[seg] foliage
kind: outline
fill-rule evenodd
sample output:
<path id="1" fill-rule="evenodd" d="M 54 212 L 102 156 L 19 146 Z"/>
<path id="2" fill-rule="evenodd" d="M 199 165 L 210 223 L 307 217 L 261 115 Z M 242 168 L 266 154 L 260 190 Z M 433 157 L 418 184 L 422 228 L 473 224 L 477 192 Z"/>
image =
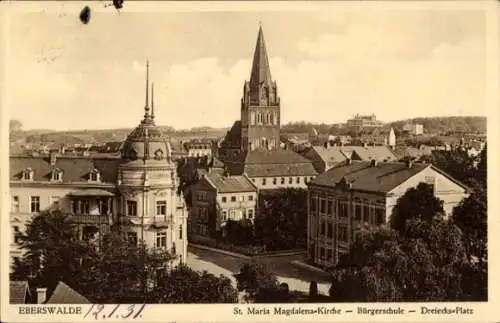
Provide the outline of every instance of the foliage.
<path id="1" fill-rule="evenodd" d="M 262 299 L 263 295 L 269 295 L 270 291 L 278 289 L 279 283 L 276 276 L 268 270 L 266 266 L 260 263 L 255 262 L 245 263 L 241 266 L 239 273 L 234 275 L 237 281 L 237 287 L 238 291 L 245 291 L 245 299 L 248 301 L 255 301 Z"/>
<path id="2" fill-rule="evenodd" d="M 487 186 L 487 145 L 485 145 L 479 156 L 479 160 L 476 171 L 475 177 L 476 181 L 482 184 L 485 189 Z"/>
<path id="3" fill-rule="evenodd" d="M 469 157 L 466 151 L 458 150 L 451 151 L 433 151 L 429 162 L 454 178 L 462 182 L 467 185 L 469 185 L 472 183 L 471 179 L 473 179 L 475 175 L 476 169 L 474 165 L 474 158 Z"/>
<path id="4" fill-rule="evenodd" d="M 287 189 L 279 189 L 261 193 L 259 200 L 259 212 L 255 218 L 255 237 L 256 241 L 266 246 L 266 249 L 270 251 L 277 250 L 284 250 L 296 248 L 305 248 L 306 244 L 307 210 L 307 191 L 303 189 L 285 188 Z"/>
<path id="5" fill-rule="evenodd" d="M 334 277 L 330 293 L 334 301 L 364 301 L 369 302 L 384 301 L 456 301 L 465 299 L 461 286 L 463 269 L 466 265 L 466 255 L 460 231 L 454 224 L 434 218 L 426 221 L 419 219 L 408 221 L 401 232 L 395 231 L 389 228 L 374 228 L 362 231 L 358 240 L 354 243 L 346 260 L 333 273 Z"/>
<path id="6" fill-rule="evenodd" d="M 156 289 L 154 293 L 157 296 L 154 302 L 163 303 L 236 303 L 238 300 L 238 291 L 233 287 L 230 279 L 221 275 L 218 277 L 205 271 L 200 273 L 195 271 L 184 265 L 181 265 L 160 278 Z"/>
<path id="7" fill-rule="evenodd" d="M 253 226 L 249 219 L 240 221 L 228 220 L 224 229 L 226 232 L 226 238 L 229 243 L 236 245 L 251 245 L 254 241 Z"/>
<path id="8" fill-rule="evenodd" d="M 425 221 L 429 221 L 435 218 L 441 218 L 444 214 L 443 205 L 443 201 L 435 197 L 433 188 L 431 185 L 424 183 L 419 183 L 416 188 L 409 188 L 404 195 L 399 198 L 396 205 L 393 209 L 391 220 L 391 227 L 397 230 L 402 230 L 405 226 L 406 221 L 412 219 L 421 219 Z"/>
<path id="9" fill-rule="evenodd" d="M 49 291 L 53 289 L 59 281 L 63 281 L 67 284 L 78 290 L 83 288 L 81 277 L 86 275 L 86 260 L 91 258 L 95 255 L 93 247 L 87 242 L 78 240 L 73 224 L 71 223 L 68 215 L 58 211 L 44 212 L 30 220 L 27 224 L 25 232 L 19 235 L 20 247 L 27 250 L 20 261 L 15 263 L 11 275 L 12 279 L 28 280 L 31 286 L 42 286 L 47 287 Z"/>

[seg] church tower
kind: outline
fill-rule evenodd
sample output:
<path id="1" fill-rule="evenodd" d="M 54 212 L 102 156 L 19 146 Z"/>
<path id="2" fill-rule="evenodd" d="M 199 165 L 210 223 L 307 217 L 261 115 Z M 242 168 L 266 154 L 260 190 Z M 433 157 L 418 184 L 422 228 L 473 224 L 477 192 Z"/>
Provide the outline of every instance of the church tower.
<path id="1" fill-rule="evenodd" d="M 241 101 L 241 140 L 242 150 L 249 151 L 256 149 L 273 150 L 278 149 L 280 144 L 280 100 L 278 94 L 276 82 L 272 80 L 262 27 L 260 25 L 254 54 L 250 80 L 244 83 L 243 94 Z"/>

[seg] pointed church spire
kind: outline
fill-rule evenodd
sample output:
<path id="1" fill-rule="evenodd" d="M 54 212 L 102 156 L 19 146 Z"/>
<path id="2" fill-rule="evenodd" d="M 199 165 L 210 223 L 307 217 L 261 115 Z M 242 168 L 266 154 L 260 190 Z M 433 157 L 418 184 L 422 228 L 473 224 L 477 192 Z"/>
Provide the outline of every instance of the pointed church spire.
<path id="1" fill-rule="evenodd" d="M 259 28 L 257 41 L 255 49 L 252 68 L 250 80 L 250 87 L 254 88 L 258 87 L 263 84 L 270 85 L 272 84 L 271 76 L 268 58 L 264 38 L 262 27 L 261 23 L 259 21 Z"/>
<path id="2" fill-rule="evenodd" d="M 147 119 L 149 118 L 149 78 L 149 60 L 147 60 L 146 63 L 146 91 L 145 104 L 145 108 L 144 106 L 145 113 L 144 118 Z"/>
<path id="3" fill-rule="evenodd" d="M 151 86 L 151 117 L 153 120 L 155 116 L 154 113 L 154 81 Z"/>

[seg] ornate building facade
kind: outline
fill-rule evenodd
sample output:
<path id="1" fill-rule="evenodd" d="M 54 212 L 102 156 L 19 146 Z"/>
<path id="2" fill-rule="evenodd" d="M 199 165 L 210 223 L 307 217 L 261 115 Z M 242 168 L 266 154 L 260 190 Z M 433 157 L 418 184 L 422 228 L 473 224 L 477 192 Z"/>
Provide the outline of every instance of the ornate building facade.
<path id="1" fill-rule="evenodd" d="M 118 224 L 131 243 L 145 242 L 148 247 L 166 249 L 177 255 L 179 261 L 184 262 L 187 256 L 187 211 L 184 199 L 178 189 L 179 181 L 171 155 L 172 151 L 168 139 L 156 125 L 154 119 L 154 90 L 151 86 L 151 105 L 149 101 L 149 67 L 147 65 L 145 114 L 142 121 L 128 136 L 119 155 L 95 156 L 68 156 L 53 154 L 48 158 L 43 156 L 10 156 L 10 187 L 11 205 L 10 220 L 13 234 L 10 253 L 12 259 L 21 256 L 23 252 L 17 244 L 17 235 L 24 230 L 27 222 L 34 216 L 43 211 L 57 209 L 70 214 L 72 220 L 77 226 L 81 238 L 86 239 L 108 232 L 111 225 Z"/>

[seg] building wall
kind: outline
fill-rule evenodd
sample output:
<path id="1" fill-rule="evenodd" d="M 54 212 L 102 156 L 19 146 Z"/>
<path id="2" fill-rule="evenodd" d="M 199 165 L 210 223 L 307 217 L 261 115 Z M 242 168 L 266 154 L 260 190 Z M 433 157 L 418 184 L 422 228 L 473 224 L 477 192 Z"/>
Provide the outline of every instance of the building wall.
<path id="1" fill-rule="evenodd" d="M 188 157 L 193 157 L 212 156 L 212 149 L 209 147 L 205 148 L 190 148 L 188 152 Z"/>
<path id="2" fill-rule="evenodd" d="M 241 129 L 242 144 L 244 148 L 249 150 L 258 148 L 271 149 L 277 149 L 280 145 L 280 108 L 278 104 L 274 106 L 243 106 L 242 111 L 242 131 Z M 272 117 L 272 120 L 266 121 L 258 121 L 258 115 L 267 116 L 269 113 Z M 269 147 L 264 147 L 262 143 L 262 139 L 266 139 Z"/>
<path id="3" fill-rule="evenodd" d="M 259 190 L 264 189 L 292 188 L 307 188 L 307 182 L 311 181 L 315 176 L 282 176 L 278 177 L 249 177 L 252 182 Z M 285 179 L 283 184 L 282 179 Z"/>
<path id="4" fill-rule="evenodd" d="M 468 197 L 465 189 L 429 167 L 392 190 L 388 195 L 377 193 L 370 193 L 344 190 L 331 187 L 325 188 L 310 185 L 308 201 L 308 255 L 317 265 L 332 266 L 337 263 L 339 255 L 348 252 L 350 244 L 354 241 L 357 230 L 363 225 L 383 225 L 389 223 L 393 209 L 398 200 L 409 188 L 417 186 L 420 182 L 433 181 L 435 185 L 435 195 L 444 201 L 444 207 L 447 217 L 451 214 L 452 210 L 462 199 Z M 347 206 L 347 217 L 340 217 L 340 206 L 344 202 Z M 331 226 L 332 235 L 328 235 L 327 226 Z M 325 203 L 326 210 L 322 211 L 321 203 Z M 328 209 L 328 201 L 330 201 L 332 209 Z M 320 229 L 324 222 L 325 229 Z"/>

